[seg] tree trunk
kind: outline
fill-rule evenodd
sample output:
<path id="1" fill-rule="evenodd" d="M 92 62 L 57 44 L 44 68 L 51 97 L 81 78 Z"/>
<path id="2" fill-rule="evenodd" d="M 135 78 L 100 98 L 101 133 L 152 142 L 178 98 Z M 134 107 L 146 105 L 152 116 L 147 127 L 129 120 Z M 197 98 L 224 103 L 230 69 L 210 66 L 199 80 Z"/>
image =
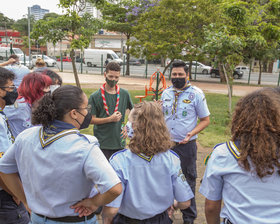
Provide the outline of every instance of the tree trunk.
<path id="1" fill-rule="evenodd" d="M 161 67 L 165 67 L 165 58 L 163 57 L 161 57 Z"/>
<path id="2" fill-rule="evenodd" d="M 189 68 L 188 71 L 189 75 L 189 79 L 192 80 L 192 60 L 190 60 Z"/>
<path id="3" fill-rule="evenodd" d="M 169 67 L 171 70 L 171 66 L 174 60 L 173 58 L 168 65 L 166 65 L 163 71 L 163 74 L 164 76 L 166 71 Z"/>
<path id="4" fill-rule="evenodd" d="M 220 82 L 223 83 L 227 83 L 226 79 L 226 75 L 224 73 L 223 65 L 220 63 L 218 63 L 218 67 L 220 78 Z"/>
<path id="5" fill-rule="evenodd" d="M 258 85 L 262 84 L 261 83 L 262 69 L 262 62 L 260 59 L 259 64 L 259 72 Z"/>
<path id="6" fill-rule="evenodd" d="M 127 35 L 127 42 L 126 43 L 127 47 L 127 51 L 126 54 L 127 52 L 126 63 L 126 76 L 130 76 L 130 66 L 129 65 L 130 55 L 129 51 L 130 47 L 129 41 L 130 39 L 130 35 Z"/>
<path id="7" fill-rule="evenodd" d="M 76 66 L 75 61 L 75 53 L 73 48 L 70 52 L 70 58 L 71 56 L 73 70 L 76 83 L 76 86 L 80 88 L 81 88 L 78 75 Z"/>
<path id="8" fill-rule="evenodd" d="M 228 90 L 229 104 L 228 103 L 229 108 L 228 106 L 228 111 L 229 117 L 231 116 L 232 108 L 232 84 L 229 79 L 229 77 L 225 68 L 224 64 L 222 64 L 223 71 L 225 75 L 226 82 Z"/>

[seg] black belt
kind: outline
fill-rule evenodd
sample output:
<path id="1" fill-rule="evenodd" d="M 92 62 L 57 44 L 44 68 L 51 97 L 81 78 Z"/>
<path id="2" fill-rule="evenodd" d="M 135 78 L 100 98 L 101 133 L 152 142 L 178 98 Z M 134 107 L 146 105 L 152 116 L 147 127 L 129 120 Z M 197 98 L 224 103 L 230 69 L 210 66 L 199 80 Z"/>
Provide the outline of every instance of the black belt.
<path id="1" fill-rule="evenodd" d="M 77 222 L 81 222 L 86 221 L 86 217 L 87 219 L 88 220 L 89 220 L 95 216 L 95 215 L 93 212 L 91 215 L 87 216 L 80 217 L 78 216 L 68 216 L 56 218 L 51 218 L 40 214 L 34 213 L 37 215 L 43 218 L 45 218 L 53 221 L 62 222 L 73 223 Z"/>
<path id="2" fill-rule="evenodd" d="M 130 218 L 126 216 L 119 213 L 118 215 L 119 215 L 123 218 L 124 218 L 127 224 L 141 224 L 148 220 L 151 222 L 156 221 L 158 221 L 158 218 L 166 213 L 166 211 L 163 211 L 165 212 L 159 214 L 147 219 L 142 220 Z"/>
<path id="3" fill-rule="evenodd" d="M 233 224 L 228 218 L 224 218 L 223 220 L 224 224 Z"/>
<path id="4" fill-rule="evenodd" d="M 181 143 L 173 141 L 174 146 L 176 146 L 180 144 Z M 185 144 L 187 144 L 190 143 L 194 141 L 196 141 L 196 139 L 194 139 L 189 141 Z"/>

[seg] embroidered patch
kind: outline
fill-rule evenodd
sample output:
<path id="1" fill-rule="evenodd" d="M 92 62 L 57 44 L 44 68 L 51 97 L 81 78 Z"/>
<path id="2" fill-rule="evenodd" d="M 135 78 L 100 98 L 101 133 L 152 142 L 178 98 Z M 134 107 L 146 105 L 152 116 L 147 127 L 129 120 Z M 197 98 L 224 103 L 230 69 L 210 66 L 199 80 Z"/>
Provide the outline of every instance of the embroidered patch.
<path id="1" fill-rule="evenodd" d="M 187 111 L 183 111 L 182 114 L 182 116 L 186 117 L 187 115 Z"/>
<path id="2" fill-rule="evenodd" d="M 2 158 L 4 154 L 4 152 L 0 152 L 0 158 Z"/>
<path id="3" fill-rule="evenodd" d="M 165 113 L 165 115 L 168 115 L 168 110 L 166 110 Z"/>
<path id="4" fill-rule="evenodd" d="M 189 96 L 189 100 L 193 100 L 195 98 L 195 94 L 194 93 L 190 93 Z"/>
<path id="5" fill-rule="evenodd" d="M 185 99 L 184 98 L 183 103 L 185 103 L 190 104 L 191 102 L 191 100 Z"/>

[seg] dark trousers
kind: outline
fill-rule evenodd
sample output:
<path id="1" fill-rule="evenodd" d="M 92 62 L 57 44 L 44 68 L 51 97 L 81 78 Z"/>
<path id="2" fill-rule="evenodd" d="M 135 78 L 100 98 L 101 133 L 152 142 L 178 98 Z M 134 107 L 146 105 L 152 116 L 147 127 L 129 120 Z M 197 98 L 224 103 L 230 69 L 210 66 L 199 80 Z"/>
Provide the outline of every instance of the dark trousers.
<path id="1" fill-rule="evenodd" d="M 195 193 L 196 182 L 197 174 L 196 168 L 197 152 L 197 148 L 196 141 L 195 140 L 191 141 L 186 144 L 178 144 L 172 148 L 178 154 L 180 158 L 182 171 L 185 176 L 187 181 L 193 192 L 194 195 Z M 185 223 L 186 222 L 192 223 L 197 216 L 197 214 L 195 198 L 194 198 L 192 199 L 191 200 L 191 206 L 185 210 L 181 210 L 183 215 L 183 219 Z"/>
<path id="2" fill-rule="evenodd" d="M 112 150 L 110 149 L 101 149 L 101 150 L 107 159 L 108 161 L 112 155 L 116 152 L 120 150 L 123 150 L 121 149 Z"/>
<path id="3" fill-rule="evenodd" d="M 170 224 L 173 222 L 169 217 L 167 213 L 167 211 L 166 211 L 162 213 L 150 218 L 142 220 L 134 219 L 128 217 L 118 213 L 114 218 L 113 223 L 114 224 Z"/>
<path id="4" fill-rule="evenodd" d="M 11 195 L 10 195 L 6 192 L 4 190 L 0 190 L 0 223 L 7 224 L 28 224 L 29 222 L 29 217 L 28 213 L 23 204 L 24 203 L 20 203 L 20 205 L 17 205 L 14 201 Z"/>

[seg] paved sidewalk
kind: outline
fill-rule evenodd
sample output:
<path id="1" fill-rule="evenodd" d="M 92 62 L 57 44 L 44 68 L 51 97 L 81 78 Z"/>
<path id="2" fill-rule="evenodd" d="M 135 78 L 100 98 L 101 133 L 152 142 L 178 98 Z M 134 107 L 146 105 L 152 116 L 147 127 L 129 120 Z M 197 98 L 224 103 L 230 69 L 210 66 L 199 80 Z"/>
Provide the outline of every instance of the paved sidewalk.
<path id="1" fill-rule="evenodd" d="M 133 89 L 134 90 L 144 90 L 145 86 L 149 84 L 149 79 L 140 78 L 132 77 L 126 77 L 120 76 L 119 86 L 129 90 Z M 209 92 L 211 93 L 226 94 L 228 93 L 227 86 L 224 84 L 208 82 L 198 82 L 193 81 L 192 84 L 202 89 L 205 93 Z M 105 82 L 104 76 L 99 74 L 94 75 L 84 74 L 79 74 L 79 78 L 80 82 L 83 87 L 98 88 Z M 238 96 L 243 96 L 258 89 L 263 87 L 253 86 L 233 85 L 233 95 Z M 63 83 L 75 83 L 74 75 L 73 73 L 57 72 L 63 78 Z M 171 81 L 167 80 L 167 85 L 171 87 Z"/>

